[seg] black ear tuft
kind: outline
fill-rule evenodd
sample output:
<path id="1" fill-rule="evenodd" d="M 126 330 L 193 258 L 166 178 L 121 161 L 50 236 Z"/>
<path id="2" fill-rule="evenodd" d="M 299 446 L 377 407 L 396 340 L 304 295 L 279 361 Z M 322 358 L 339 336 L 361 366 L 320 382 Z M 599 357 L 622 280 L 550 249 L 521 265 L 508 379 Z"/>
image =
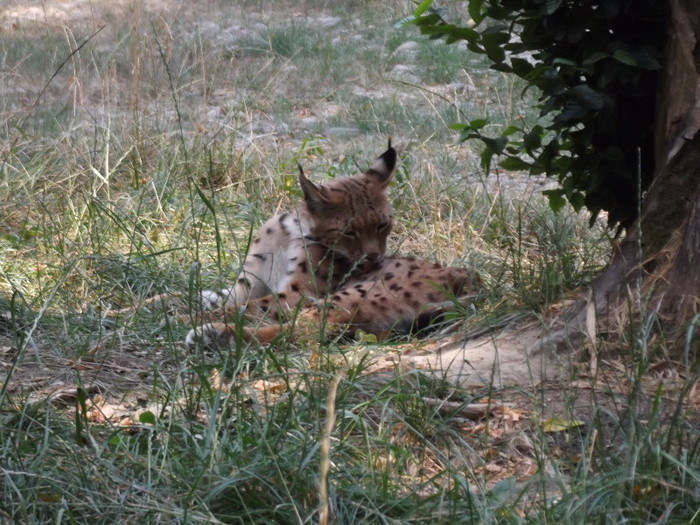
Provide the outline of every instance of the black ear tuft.
<path id="1" fill-rule="evenodd" d="M 376 160 L 364 174 L 374 177 L 379 182 L 388 184 L 388 183 L 392 176 L 396 166 L 397 154 L 395 150 L 391 145 L 391 139 L 388 140 L 388 149 L 381 155 Z"/>

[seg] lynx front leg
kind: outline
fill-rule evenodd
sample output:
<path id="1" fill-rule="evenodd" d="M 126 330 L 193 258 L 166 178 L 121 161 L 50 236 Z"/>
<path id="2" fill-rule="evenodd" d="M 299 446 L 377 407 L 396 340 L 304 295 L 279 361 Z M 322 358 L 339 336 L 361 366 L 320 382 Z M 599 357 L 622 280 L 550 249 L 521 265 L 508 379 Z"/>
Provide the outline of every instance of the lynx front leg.
<path id="1" fill-rule="evenodd" d="M 199 342 L 202 346 L 210 348 L 220 348 L 228 345 L 236 338 L 236 326 L 224 323 L 207 323 L 191 330 L 188 334 L 185 341 L 189 347 L 193 347 Z M 261 344 L 267 344 L 271 343 L 286 331 L 287 325 L 273 324 L 275 325 L 267 325 L 256 328 L 246 327 L 241 330 L 241 337 L 244 342 L 250 342 L 254 340 Z"/>
<path id="2" fill-rule="evenodd" d="M 317 307 L 312 307 L 301 310 L 294 321 L 253 326 L 242 327 L 241 334 L 242 340 L 246 342 L 256 341 L 260 344 L 270 344 L 284 334 L 293 339 L 300 336 L 306 337 L 318 332 L 319 312 Z M 216 322 L 203 324 L 191 330 L 186 337 L 187 346 L 193 347 L 197 342 L 207 347 L 220 347 L 228 345 L 235 339 L 237 329 L 234 323 Z M 331 319 L 329 315 L 328 322 L 332 324 L 339 321 L 335 316 Z"/>

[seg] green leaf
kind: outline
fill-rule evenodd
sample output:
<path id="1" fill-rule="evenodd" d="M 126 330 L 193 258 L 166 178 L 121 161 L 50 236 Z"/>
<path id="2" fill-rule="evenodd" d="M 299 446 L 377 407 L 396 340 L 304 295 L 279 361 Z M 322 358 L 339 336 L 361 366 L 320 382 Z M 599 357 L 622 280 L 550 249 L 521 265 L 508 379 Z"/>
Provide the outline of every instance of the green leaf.
<path id="1" fill-rule="evenodd" d="M 540 147 L 542 139 L 542 133 L 543 131 L 541 126 L 536 126 L 529 132 L 523 135 L 523 143 L 526 151 L 530 152 Z"/>
<path id="2" fill-rule="evenodd" d="M 569 196 L 568 199 L 574 210 L 577 212 L 582 209 L 585 204 L 585 196 L 580 192 L 576 191 Z"/>
<path id="3" fill-rule="evenodd" d="M 497 164 L 505 170 L 514 171 L 526 171 L 530 169 L 530 164 L 521 159 L 517 157 L 510 156 L 502 160 Z"/>
<path id="4" fill-rule="evenodd" d="M 420 17 L 423 13 L 429 9 L 432 3 L 432 0 L 423 0 L 416 8 L 413 13 L 413 14 L 416 18 Z"/>
<path id="5" fill-rule="evenodd" d="M 476 30 L 470 28 L 464 27 L 459 27 L 450 33 L 460 40 L 465 40 L 469 42 L 474 42 L 478 40 L 479 34 Z"/>
<path id="6" fill-rule="evenodd" d="M 470 0 L 468 4 L 468 12 L 475 25 L 479 25 L 484 18 L 484 14 L 482 12 L 483 0 Z"/>
<path id="7" fill-rule="evenodd" d="M 505 137 L 491 138 L 485 137 L 481 137 L 481 139 L 490 150 L 494 153 L 499 155 L 503 152 L 505 148 L 508 143 L 508 139 Z"/>
<path id="8" fill-rule="evenodd" d="M 470 126 L 473 130 L 477 130 L 481 129 L 487 125 L 489 120 L 485 119 L 475 119 L 471 121 L 470 122 Z"/>
<path id="9" fill-rule="evenodd" d="M 615 50 L 613 54 L 613 58 L 619 62 L 627 65 L 636 67 L 638 64 L 635 55 L 628 50 L 623 48 Z"/>
<path id="10" fill-rule="evenodd" d="M 610 54 L 606 52 L 596 52 L 591 54 L 588 58 L 583 61 L 584 66 L 592 65 L 606 58 L 610 58 Z"/>
<path id="11" fill-rule="evenodd" d="M 414 23 L 419 27 L 422 34 L 441 34 L 441 28 L 437 26 L 442 25 L 442 20 L 440 16 L 436 13 L 432 13 L 421 17 L 417 17 Z"/>
<path id="12" fill-rule="evenodd" d="M 585 84 L 581 84 L 572 88 L 571 91 L 574 95 L 585 107 L 597 110 L 602 108 L 605 102 L 605 98 L 602 94 Z"/>
<path id="13" fill-rule="evenodd" d="M 510 35 L 505 31 L 494 31 L 492 27 L 482 33 L 482 42 L 487 55 L 494 63 L 502 63 L 505 59 L 505 51 L 502 46 L 510 41 Z"/>
<path id="14" fill-rule="evenodd" d="M 376 334 L 368 333 L 360 329 L 357 329 L 354 334 L 356 339 L 362 343 L 369 344 L 376 344 L 378 341 Z"/>
<path id="15" fill-rule="evenodd" d="M 556 58 L 552 61 L 552 65 L 574 67 L 578 66 L 576 62 L 572 60 L 563 58 Z"/>
<path id="16" fill-rule="evenodd" d="M 636 52 L 626 48 L 619 48 L 614 51 L 612 57 L 617 61 L 626 65 L 642 69 L 653 70 L 660 69 L 660 63 L 653 57 L 647 53 L 641 52 Z"/>
<path id="17" fill-rule="evenodd" d="M 506 73 L 511 73 L 513 72 L 513 68 L 508 64 L 504 62 L 500 62 L 502 63 L 491 64 L 490 69 L 501 72 Z"/>
<path id="18" fill-rule="evenodd" d="M 547 0 L 545 6 L 545 13 L 546 15 L 550 15 L 557 11 L 561 5 L 563 0 Z"/>
<path id="19" fill-rule="evenodd" d="M 515 57 L 511 57 L 511 63 L 512 69 L 515 74 L 522 78 L 526 77 L 533 71 L 534 67 L 528 60 Z"/>
<path id="20" fill-rule="evenodd" d="M 480 163 L 483 170 L 488 173 L 490 170 L 491 160 L 494 154 L 493 150 L 487 147 L 482 151 L 480 158 Z"/>
<path id="21" fill-rule="evenodd" d="M 564 207 L 566 203 L 566 199 L 564 197 L 564 191 L 560 189 L 544 190 L 542 193 L 548 197 L 549 201 L 550 208 L 556 213 L 560 211 Z"/>
<path id="22" fill-rule="evenodd" d="M 154 425 L 156 422 L 156 418 L 154 414 L 150 411 L 144 411 L 144 412 L 140 414 L 139 419 L 140 423 Z"/>
<path id="23" fill-rule="evenodd" d="M 481 138 L 481 136 L 478 132 L 474 132 L 470 129 L 466 130 L 465 130 L 460 134 L 459 141 L 462 142 L 475 138 Z"/>
<path id="24" fill-rule="evenodd" d="M 503 32 L 508 32 L 509 26 L 503 23 L 494 23 L 481 32 L 483 36 L 490 36 L 496 34 L 505 34 L 506 38 L 502 40 L 502 43 L 507 43 L 511 38 Z M 502 36 L 498 38 L 503 38 Z"/>

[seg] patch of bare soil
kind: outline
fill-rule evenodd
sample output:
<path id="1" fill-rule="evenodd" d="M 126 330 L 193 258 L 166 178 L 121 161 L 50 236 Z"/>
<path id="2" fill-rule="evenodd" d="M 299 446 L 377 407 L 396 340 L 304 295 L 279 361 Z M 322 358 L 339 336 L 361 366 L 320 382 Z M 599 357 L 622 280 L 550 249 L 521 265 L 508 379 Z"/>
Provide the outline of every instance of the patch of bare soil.
<path id="1" fill-rule="evenodd" d="M 88 399 L 89 417 L 96 422 L 110 422 L 118 424 L 132 419 L 144 410 L 154 411 L 154 406 L 163 402 L 163 395 L 177 380 L 186 360 L 184 345 L 182 355 L 173 355 L 172 347 L 166 350 L 157 346 L 142 347 L 126 344 L 118 348 L 107 349 L 97 345 L 81 358 L 69 359 L 60 357 L 43 345 L 28 345 L 21 356 L 6 336 L 0 336 L 0 387 L 5 386 L 7 396 L 18 406 L 31 402 L 49 401 L 59 409 L 73 410 L 78 400 L 79 387 L 85 392 Z"/>
<path id="2" fill-rule="evenodd" d="M 680 364 L 661 360 L 639 379 L 637 370 L 629 367 L 620 359 L 600 359 L 593 370 L 588 361 L 580 363 L 574 354 L 557 353 L 538 344 L 544 332 L 541 324 L 525 323 L 470 340 L 458 339 L 437 341 L 424 347 L 379 357 L 374 361 L 372 373 L 380 373 L 395 369 L 404 370 L 419 369 L 468 391 L 484 393 L 481 401 L 490 405 L 479 411 L 478 405 L 461 403 L 450 399 L 428 401 L 435 404 L 438 411 L 464 417 L 476 421 L 464 429 L 468 436 L 478 432 L 484 444 L 482 474 L 489 487 L 507 478 L 523 481 L 543 466 L 538 462 L 544 457 L 546 471 L 561 473 L 576 466 L 586 453 L 589 461 L 604 461 L 604 451 L 618 450 L 632 426 L 639 425 L 662 429 L 673 417 L 686 384 L 686 372 Z M 692 428 L 700 427 L 700 384 L 695 384 L 683 408 L 687 415 L 685 424 Z"/>

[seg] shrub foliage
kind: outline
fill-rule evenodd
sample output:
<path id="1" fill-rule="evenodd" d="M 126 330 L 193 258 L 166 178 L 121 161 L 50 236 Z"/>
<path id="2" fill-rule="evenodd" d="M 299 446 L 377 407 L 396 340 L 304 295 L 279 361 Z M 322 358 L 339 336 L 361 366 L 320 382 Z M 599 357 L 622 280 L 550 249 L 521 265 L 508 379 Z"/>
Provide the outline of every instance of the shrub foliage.
<path id="1" fill-rule="evenodd" d="M 607 212 L 609 227 L 628 227 L 636 217 L 639 197 L 651 181 L 655 161 L 653 144 L 657 81 L 665 42 L 665 2 L 655 0 L 467 0 L 471 22 L 450 24 L 446 11 L 432 6 L 432 0 L 425 0 L 418 5 L 410 19 L 424 34 L 443 39 L 449 44 L 464 40 L 471 51 L 488 56 L 492 69 L 515 74 L 539 91 L 540 120 L 533 126 L 510 126 L 495 137 L 485 135 L 486 118 L 452 125 L 461 132 L 461 140 L 476 139 L 483 141 L 482 166 L 488 170 L 495 155 L 503 169 L 525 170 L 532 174 L 544 173 L 557 179 L 560 187 L 546 192 L 553 210 L 561 208 L 567 200 L 577 210 L 585 206 L 591 213 L 591 223 L 601 211 Z"/>

